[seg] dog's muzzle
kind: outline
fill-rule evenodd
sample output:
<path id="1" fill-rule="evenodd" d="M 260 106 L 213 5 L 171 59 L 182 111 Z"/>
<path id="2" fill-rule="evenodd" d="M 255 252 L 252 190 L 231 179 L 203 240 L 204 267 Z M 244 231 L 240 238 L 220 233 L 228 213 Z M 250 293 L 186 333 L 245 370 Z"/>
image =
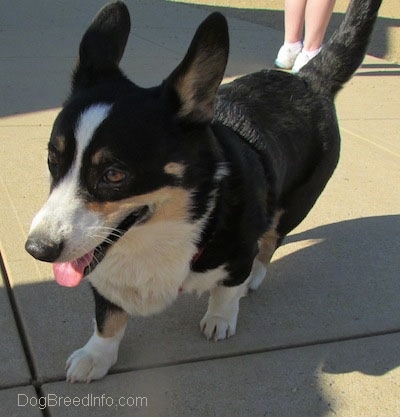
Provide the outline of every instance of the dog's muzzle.
<path id="1" fill-rule="evenodd" d="M 103 242 L 78 258 L 63 262 L 56 262 L 60 257 L 65 246 L 64 241 L 56 242 L 44 236 L 38 232 L 34 232 L 29 236 L 25 246 L 26 251 L 37 259 L 43 261 L 53 263 L 53 271 L 57 282 L 61 285 L 69 287 L 78 285 L 85 276 L 91 273 L 104 258 L 109 248 L 112 246 L 132 227 L 143 223 L 151 217 L 152 209 L 148 206 L 142 206 L 129 214 L 124 219 Z"/>

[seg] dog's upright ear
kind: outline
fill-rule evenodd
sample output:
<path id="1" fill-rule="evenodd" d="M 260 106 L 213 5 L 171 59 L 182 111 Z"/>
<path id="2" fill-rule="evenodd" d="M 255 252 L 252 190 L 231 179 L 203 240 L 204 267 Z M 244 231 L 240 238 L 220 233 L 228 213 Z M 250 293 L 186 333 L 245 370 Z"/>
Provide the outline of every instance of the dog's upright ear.
<path id="1" fill-rule="evenodd" d="M 72 89 L 92 86 L 102 81 L 121 73 L 118 66 L 123 55 L 130 31 L 130 17 L 128 9 L 122 1 L 115 1 L 104 6 L 98 13 L 84 35 L 80 44 L 78 61 L 72 79 Z"/>
<path id="2" fill-rule="evenodd" d="M 168 90 L 177 100 L 177 110 L 178 118 L 189 123 L 200 124 L 209 122 L 213 117 L 213 106 L 216 93 L 224 75 L 229 53 L 229 38 L 227 22 L 224 16 L 219 13 L 213 13 L 206 19 L 202 23 L 197 30 L 186 54 L 183 60 L 166 81 Z"/>

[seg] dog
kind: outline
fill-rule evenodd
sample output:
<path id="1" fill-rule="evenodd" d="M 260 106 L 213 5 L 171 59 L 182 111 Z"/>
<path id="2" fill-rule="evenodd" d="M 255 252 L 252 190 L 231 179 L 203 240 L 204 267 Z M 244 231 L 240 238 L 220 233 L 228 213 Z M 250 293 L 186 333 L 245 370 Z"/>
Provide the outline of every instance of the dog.
<path id="1" fill-rule="evenodd" d="M 141 88 L 129 80 L 119 68 L 130 30 L 130 17 L 126 6 L 118 0 L 102 8 L 82 38 L 77 65 L 73 73 L 71 93 L 54 123 L 48 146 L 48 163 L 51 179 L 49 199 L 33 219 L 25 248 L 36 259 L 52 263 L 56 281 L 63 286 L 76 286 L 86 276 L 94 292 L 96 324 L 94 333 L 84 347 L 74 352 L 67 361 L 67 381 L 89 382 L 103 377 L 116 360 L 129 315 L 148 315 L 160 312 L 173 302 L 181 292 L 210 292 L 208 309 L 200 323 L 201 330 L 208 339 L 220 340 L 235 335 L 240 299 L 250 289 L 255 289 L 261 284 L 272 256 L 287 234 L 307 216 L 334 171 L 339 158 L 340 138 L 334 103 L 334 96 L 351 77 L 363 60 L 381 0 L 352 0 L 343 22 L 324 49 L 295 75 L 280 70 L 263 70 L 221 85 L 228 57 L 229 41 L 227 22 L 220 13 L 212 13 L 198 28 L 183 60 L 161 84 L 153 88 Z"/>

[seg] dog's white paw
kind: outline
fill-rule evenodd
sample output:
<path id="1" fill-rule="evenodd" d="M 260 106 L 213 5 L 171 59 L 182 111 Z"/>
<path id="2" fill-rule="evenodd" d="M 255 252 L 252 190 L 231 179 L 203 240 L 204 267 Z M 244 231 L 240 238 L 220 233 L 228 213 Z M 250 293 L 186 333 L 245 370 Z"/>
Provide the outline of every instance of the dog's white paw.
<path id="1" fill-rule="evenodd" d="M 208 340 L 212 339 L 215 341 L 222 340 L 228 338 L 236 333 L 237 315 L 229 318 L 211 315 L 207 312 L 203 318 L 200 323 L 200 327 L 202 332 Z"/>
<path id="2" fill-rule="evenodd" d="M 236 327 L 239 310 L 239 300 L 247 293 L 247 284 L 244 283 L 238 286 L 232 287 L 217 286 L 210 291 L 210 295 L 208 309 L 200 324 L 201 330 L 208 340 L 212 339 L 216 341 L 225 339 L 236 334 Z"/>
<path id="3" fill-rule="evenodd" d="M 71 354 L 66 363 L 66 372 L 67 370 L 66 378 L 67 382 L 75 383 L 76 382 L 84 382 L 88 383 L 101 378 L 106 375 L 111 366 L 116 362 L 113 358 L 97 355 L 92 352 L 87 351 L 85 348 L 81 348 Z"/>
<path id="4" fill-rule="evenodd" d="M 123 335 L 124 329 L 123 329 L 112 337 L 101 337 L 95 331 L 85 346 L 73 352 L 66 362 L 66 377 L 67 381 L 72 383 L 77 382 L 84 382 L 89 383 L 90 381 L 99 379 L 106 375 L 111 366 L 115 364 L 117 360 L 119 345 Z"/>

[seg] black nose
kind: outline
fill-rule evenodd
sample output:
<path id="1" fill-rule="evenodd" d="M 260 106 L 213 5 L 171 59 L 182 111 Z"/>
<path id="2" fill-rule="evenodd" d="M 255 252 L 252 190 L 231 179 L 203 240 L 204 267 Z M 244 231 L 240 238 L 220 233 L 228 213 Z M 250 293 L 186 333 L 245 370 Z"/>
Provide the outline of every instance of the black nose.
<path id="1" fill-rule="evenodd" d="M 46 238 L 38 236 L 30 236 L 25 244 L 25 248 L 27 252 L 35 258 L 39 260 L 49 262 L 53 262 L 60 256 L 63 246 L 63 242 L 55 242 Z"/>

